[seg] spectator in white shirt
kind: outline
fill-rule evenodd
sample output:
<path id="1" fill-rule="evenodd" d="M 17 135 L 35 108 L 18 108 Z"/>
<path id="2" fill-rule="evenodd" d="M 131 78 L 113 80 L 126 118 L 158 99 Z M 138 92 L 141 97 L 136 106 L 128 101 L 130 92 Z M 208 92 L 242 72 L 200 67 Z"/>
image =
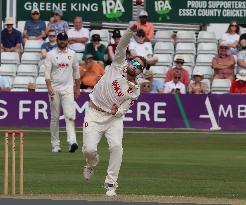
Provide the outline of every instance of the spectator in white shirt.
<path id="1" fill-rule="evenodd" d="M 83 52 L 85 48 L 85 44 L 88 42 L 89 36 L 89 31 L 88 29 L 83 27 L 83 22 L 82 17 L 77 17 L 79 16 L 75 17 L 73 24 L 74 24 L 74 28 L 68 30 L 67 34 L 69 38 L 69 48 L 73 50 L 78 53 L 79 53 Z"/>
<path id="2" fill-rule="evenodd" d="M 173 75 L 173 80 L 166 83 L 165 84 L 164 93 L 179 94 L 184 94 L 186 93 L 186 89 L 185 85 L 181 82 L 180 83 L 181 77 L 181 72 L 179 71 L 175 71 Z"/>
<path id="3" fill-rule="evenodd" d="M 131 57 L 140 56 L 146 57 L 145 58 L 148 65 L 152 65 L 156 63 L 158 60 L 158 58 L 153 56 L 153 52 L 152 45 L 150 42 L 145 42 L 146 35 L 144 31 L 145 30 L 140 29 L 137 33 L 134 41 L 130 42 L 129 47 Z"/>
<path id="4" fill-rule="evenodd" d="M 240 33 L 240 28 L 237 22 L 236 21 L 232 21 L 229 26 L 225 34 L 223 34 L 222 39 L 222 40 L 226 42 L 230 48 L 230 54 L 232 55 L 236 55 L 238 51 L 237 52 L 237 47 L 239 43 Z"/>

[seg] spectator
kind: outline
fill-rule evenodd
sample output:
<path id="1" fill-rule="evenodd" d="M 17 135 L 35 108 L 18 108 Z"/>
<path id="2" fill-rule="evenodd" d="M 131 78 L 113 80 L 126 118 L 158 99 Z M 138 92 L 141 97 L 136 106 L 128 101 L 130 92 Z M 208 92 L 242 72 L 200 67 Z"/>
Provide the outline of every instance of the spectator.
<path id="1" fill-rule="evenodd" d="M 208 92 L 208 85 L 206 83 L 202 82 L 203 78 L 203 74 L 198 71 L 193 73 L 193 81 L 191 81 L 188 87 L 188 92 L 191 94 L 207 94 Z"/>
<path id="2" fill-rule="evenodd" d="M 225 34 L 223 34 L 222 39 L 222 41 L 225 41 L 228 45 L 228 46 L 230 49 L 230 54 L 235 55 L 237 54 L 237 48 L 239 41 L 240 35 L 239 37 L 240 29 L 240 28 L 237 22 L 236 21 L 232 21 L 229 26 Z"/>
<path id="3" fill-rule="evenodd" d="M 69 28 L 68 23 L 66 21 L 62 20 L 63 13 L 62 10 L 58 9 L 53 12 L 53 16 L 51 17 L 46 30 L 46 34 L 48 34 L 49 30 L 51 29 L 55 30 L 57 36 L 60 33 L 67 32 Z"/>
<path id="4" fill-rule="evenodd" d="M 1 51 L 8 52 L 16 52 L 20 55 L 21 50 L 22 40 L 21 32 L 13 28 L 13 26 L 14 22 L 13 17 L 7 17 L 5 23 L 6 27 L 1 33 Z"/>
<path id="5" fill-rule="evenodd" d="M 47 53 L 52 50 L 52 49 L 57 47 L 56 34 L 55 30 L 51 30 L 48 32 L 48 36 L 49 42 L 45 42 L 41 47 L 41 59 L 39 63 L 39 67 L 43 66 L 45 62 L 46 56 L 47 58 Z"/>
<path id="6" fill-rule="evenodd" d="M 238 66 L 239 71 L 242 70 L 246 69 L 246 39 L 242 39 L 240 42 L 241 51 L 239 51 L 237 61 L 239 68 Z"/>
<path id="7" fill-rule="evenodd" d="M 139 15 L 137 16 L 139 16 L 138 27 L 139 29 L 143 29 L 145 31 L 146 35 L 145 41 L 151 41 L 153 40 L 154 30 L 154 25 L 151 23 L 147 21 L 148 15 L 148 14 L 145 10 L 141 10 L 143 11 L 140 11 Z"/>
<path id="8" fill-rule="evenodd" d="M 165 83 L 164 93 L 179 94 L 184 94 L 186 93 L 186 89 L 184 84 L 181 81 L 181 72 L 180 70 L 176 70 L 173 74 L 173 79 L 170 81 Z"/>
<path id="9" fill-rule="evenodd" d="M 69 48 L 73 50 L 78 53 L 82 53 L 85 49 L 85 45 L 87 42 L 89 38 L 89 31 L 88 29 L 83 27 L 83 22 L 82 17 L 77 17 L 79 16 L 75 17 L 73 24 L 74 24 L 74 28 L 68 30 L 67 34 L 69 38 Z"/>
<path id="10" fill-rule="evenodd" d="M 41 47 L 41 58 L 44 59 L 46 58 L 48 52 L 52 50 L 52 49 L 57 47 L 57 43 L 56 34 L 55 30 L 50 30 L 48 33 L 48 37 L 49 41 L 44 43 L 43 44 Z"/>
<path id="11" fill-rule="evenodd" d="M 0 92 L 4 92 L 12 90 L 11 89 L 11 85 L 10 84 L 9 77 L 5 76 L 1 76 L 0 74 Z"/>
<path id="12" fill-rule="evenodd" d="M 85 58 L 86 64 L 81 66 L 80 67 L 80 74 L 81 84 L 80 88 L 82 89 L 93 88 L 97 83 L 100 79 L 103 74 L 104 74 L 104 70 L 102 66 L 95 61 L 93 55 L 91 54 L 87 54 Z"/>
<path id="13" fill-rule="evenodd" d="M 35 92 L 36 88 L 36 84 L 34 83 L 29 83 L 27 87 L 29 93 L 30 92 Z"/>
<path id="14" fill-rule="evenodd" d="M 152 65 L 156 63 L 158 60 L 158 58 L 153 56 L 153 52 L 152 45 L 150 42 L 145 42 L 145 35 L 146 37 L 144 30 L 140 29 L 141 30 L 138 30 L 136 35 L 135 37 L 135 41 L 130 42 L 129 47 L 130 53 L 132 58 L 134 58 L 136 56 L 141 56 L 145 57 L 146 61 L 148 65 Z"/>
<path id="15" fill-rule="evenodd" d="M 39 9 L 36 8 L 31 11 L 31 20 L 26 21 L 24 29 L 23 38 L 24 42 L 26 42 L 26 40 L 43 40 L 46 36 L 45 32 L 46 30 L 46 25 L 44 21 L 40 20 L 40 13 Z"/>
<path id="16" fill-rule="evenodd" d="M 112 62 L 114 58 L 116 48 L 121 38 L 121 34 L 119 29 L 115 29 L 113 32 L 112 38 L 114 39 L 114 43 L 109 44 L 107 49 L 108 59 L 107 63 L 109 66 Z"/>
<path id="17" fill-rule="evenodd" d="M 153 78 L 153 72 L 149 70 L 146 70 L 143 74 L 144 78 L 150 82 L 151 84 L 152 90 L 151 88 L 151 93 L 163 93 L 164 89 L 164 86 L 160 81 Z"/>
<path id="18" fill-rule="evenodd" d="M 188 71 L 183 68 L 183 64 L 185 63 L 184 60 L 183 56 L 179 55 L 177 57 L 176 55 L 175 65 L 176 63 L 175 67 L 173 67 L 169 68 L 166 74 L 166 77 L 165 82 L 171 81 L 173 79 L 173 75 L 175 71 L 179 70 L 181 73 L 181 79 L 180 81 L 187 86 L 189 85 L 190 79 Z"/>
<path id="19" fill-rule="evenodd" d="M 140 89 L 141 93 L 152 93 L 152 84 L 149 80 L 145 79 L 140 85 Z"/>
<path id="20" fill-rule="evenodd" d="M 233 80 L 234 78 L 234 70 L 235 60 L 233 56 L 232 55 L 228 55 L 228 51 L 229 49 L 228 45 L 225 41 L 221 41 L 219 47 L 219 54 L 213 58 L 212 63 L 212 67 L 214 70 L 214 79 L 228 79 Z"/>
<path id="21" fill-rule="evenodd" d="M 230 93 L 246 94 L 246 70 L 240 70 L 239 74 L 236 75 L 236 80 L 233 81 L 230 89 Z"/>
<path id="22" fill-rule="evenodd" d="M 99 34 L 93 34 L 91 38 L 91 43 L 86 44 L 85 51 L 84 50 L 83 60 L 85 60 L 86 55 L 91 54 L 93 55 L 94 60 L 98 61 L 98 63 L 104 67 L 104 55 L 106 51 L 106 49 L 105 45 L 101 44 L 101 38 Z"/>

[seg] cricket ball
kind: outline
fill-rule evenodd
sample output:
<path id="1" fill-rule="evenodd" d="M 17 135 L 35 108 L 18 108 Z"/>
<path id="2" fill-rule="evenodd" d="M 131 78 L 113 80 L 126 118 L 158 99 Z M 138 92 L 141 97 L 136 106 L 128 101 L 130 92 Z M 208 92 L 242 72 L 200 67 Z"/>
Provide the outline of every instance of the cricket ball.
<path id="1" fill-rule="evenodd" d="M 136 5 L 140 5 L 144 2 L 142 0 L 136 0 Z"/>

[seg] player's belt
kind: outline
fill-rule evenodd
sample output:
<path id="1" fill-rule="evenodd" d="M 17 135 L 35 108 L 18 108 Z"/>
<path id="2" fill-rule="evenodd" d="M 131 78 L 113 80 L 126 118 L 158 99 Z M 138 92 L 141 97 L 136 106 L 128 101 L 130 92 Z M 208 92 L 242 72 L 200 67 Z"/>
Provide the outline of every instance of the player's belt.
<path id="1" fill-rule="evenodd" d="M 98 111 L 103 112 L 107 112 L 97 106 L 90 100 L 89 103 L 89 107 L 90 107 Z"/>

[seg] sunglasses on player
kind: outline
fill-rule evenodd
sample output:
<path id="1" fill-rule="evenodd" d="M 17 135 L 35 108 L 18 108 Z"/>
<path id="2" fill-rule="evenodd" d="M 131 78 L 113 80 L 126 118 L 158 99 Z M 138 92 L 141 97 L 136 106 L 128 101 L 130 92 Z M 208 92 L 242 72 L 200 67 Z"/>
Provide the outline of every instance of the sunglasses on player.
<path id="1" fill-rule="evenodd" d="M 137 61 L 138 60 L 132 59 L 130 60 L 128 60 L 128 62 L 129 66 L 134 68 L 135 70 L 136 68 L 143 71 L 144 70 L 144 66 Z"/>

